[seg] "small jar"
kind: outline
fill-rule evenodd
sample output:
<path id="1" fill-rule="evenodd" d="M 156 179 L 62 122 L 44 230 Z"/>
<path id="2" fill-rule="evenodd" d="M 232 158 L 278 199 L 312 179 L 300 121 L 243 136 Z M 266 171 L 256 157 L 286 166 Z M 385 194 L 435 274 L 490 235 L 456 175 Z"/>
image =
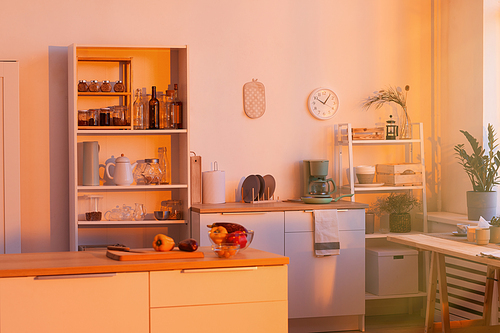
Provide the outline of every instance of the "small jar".
<path id="1" fill-rule="evenodd" d="M 100 126 L 111 126 L 111 112 L 110 108 L 101 108 L 100 111 L 100 118 L 99 116 L 100 121 L 100 123 L 99 121 Z"/>
<path id="2" fill-rule="evenodd" d="M 121 106 L 114 106 L 113 111 L 112 117 L 113 119 L 113 126 L 123 126 L 127 125 L 126 116 L 126 112 L 127 106 L 123 106 L 119 105 Z"/>
<path id="3" fill-rule="evenodd" d="M 112 87 L 109 80 L 104 80 L 102 83 L 100 88 L 102 92 L 111 92 L 112 88 Z"/>
<path id="4" fill-rule="evenodd" d="M 119 81 L 116 81 L 113 88 L 115 92 L 124 92 L 125 88 L 123 82 L 121 80 L 117 80 Z"/>
<path id="5" fill-rule="evenodd" d="M 78 84 L 78 92 L 87 92 L 89 88 L 88 83 L 87 84 L 86 80 L 80 80 Z"/>
<path id="6" fill-rule="evenodd" d="M 156 185 L 160 184 L 162 172 L 161 172 L 158 159 L 145 159 L 145 165 L 142 174 L 143 177 L 146 185 L 156 184 Z"/>
<path id="7" fill-rule="evenodd" d="M 89 83 L 88 90 L 91 92 L 98 92 L 99 90 L 99 84 L 97 80 L 91 80 L 90 85 Z"/>
<path id="8" fill-rule="evenodd" d="M 89 109 L 88 112 L 88 126 L 99 126 L 99 109 Z"/>
<path id="9" fill-rule="evenodd" d="M 89 201 L 89 208 L 85 215 L 86 215 L 86 220 L 89 221 L 100 221 L 102 217 L 102 213 L 100 207 L 100 201 L 103 197 L 104 196 L 96 195 L 89 195 L 85 197 L 87 197 Z"/>
<path id="10" fill-rule="evenodd" d="M 78 126 L 88 126 L 89 122 L 88 121 L 88 110 L 78 110 Z"/>
<path id="11" fill-rule="evenodd" d="M 180 200 L 166 200 L 161 202 L 161 206 L 163 211 L 169 211 L 169 215 L 168 219 L 175 220 L 182 220 L 183 216 L 182 211 L 182 201 Z"/>

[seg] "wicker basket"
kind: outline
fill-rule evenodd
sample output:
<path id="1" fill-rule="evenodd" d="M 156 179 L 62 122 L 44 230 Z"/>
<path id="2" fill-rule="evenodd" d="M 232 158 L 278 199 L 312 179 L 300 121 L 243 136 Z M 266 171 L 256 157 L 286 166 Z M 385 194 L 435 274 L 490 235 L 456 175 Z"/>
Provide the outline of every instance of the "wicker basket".
<path id="1" fill-rule="evenodd" d="M 389 215 L 389 224 L 390 232 L 399 233 L 406 233 L 411 231 L 411 215 L 408 213 L 394 213 Z"/>

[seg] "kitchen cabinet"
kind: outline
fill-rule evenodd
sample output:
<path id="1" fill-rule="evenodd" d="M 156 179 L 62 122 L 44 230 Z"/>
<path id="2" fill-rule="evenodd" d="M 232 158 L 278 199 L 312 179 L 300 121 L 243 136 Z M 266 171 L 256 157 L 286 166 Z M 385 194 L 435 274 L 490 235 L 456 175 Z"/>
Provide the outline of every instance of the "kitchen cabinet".
<path id="1" fill-rule="evenodd" d="M 70 237 L 70 250 L 77 250 L 80 245 L 100 245 L 121 243 L 131 247 L 149 247 L 151 239 L 158 233 L 167 233 L 177 241 L 189 237 L 190 178 L 189 173 L 189 130 L 188 51 L 187 46 L 144 47 L 122 46 L 88 46 L 75 44 L 68 46 L 69 155 Z M 146 130 L 134 130 L 132 123 L 122 126 L 78 126 L 78 110 L 123 105 L 132 113 L 133 92 L 137 89 L 146 88 L 149 94 L 152 86 L 156 86 L 158 91 L 164 91 L 172 88 L 175 83 L 179 86 L 179 100 L 183 102 L 182 128 L 176 129 Z M 130 186 L 115 186 L 113 182 L 104 175 L 105 166 L 123 153 L 133 163 L 137 161 L 141 163 L 147 158 L 158 158 L 158 147 L 166 147 L 170 172 L 169 184 L 161 185 L 141 185 L 136 166 L 134 181 Z M 83 185 L 83 142 L 96 141 L 99 146 L 99 185 L 91 186 Z M 147 212 L 146 218 L 141 221 L 128 220 L 116 221 L 105 220 L 105 213 L 116 207 L 129 206 L 134 209 L 136 203 L 144 204 Z M 124 82 L 125 92 L 78 92 L 78 81 L 91 79 L 115 81 L 120 80 Z M 158 221 L 154 219 L 153 212 L 160 209 L 163 200 L 181 200 L 183 207 L 182 211 L 183 219 Z M 101 221 L 87 221 L 84 214 L 89 211 L 88 195 L 102 195 L 100 211 L 102 215 Z"/>
<path id="2" fill-rule="evenodd" d="M 249 230 L 254 230 L 254 237 L 250 247 L 277 254 L 284 255 L 285 244 L 284 233 L 284 226 L 285 224 L 283 212 L 234 212 L 230 213 L 218 213 L 206 214 L 192 213 L 192 234 L 194 238 L 199 240 L 201 246 L 206 246 L 211 245 L 208 234 L 209 228 L 206 227 L 216 222 L 228 222 L 237 223 L 244 226 Z"/>
<path id="3" fill-rule="evenodd" d="M 192 269 L 150 272 L 151 306 L 151 333 L 185 331 L 189 322 L 189 332 L 214 332 L 230 328 L 236 328 L 240 332 L 287 332 L 287 266 L 252 266 L 248 267 L 203 269 Z"/>
<path id="4" fill-rule="evenodd" d="M 148 272 L 134 272 L 130 273 L 59 275 L 45 276 L 0 278 L 0 312 L 1 316 L 0 329 L 1 333 L 56 332 L 73 332 L 77 333 L 98 332 L 128 332 L 132 333 L 149 332 L 149 305 Z"/>
<path id="5" fill-rule="evenodd" d="M 289 318 L 294 319 L 300 318 L 331 317 L 343 316 L 349 318 L 342 329 L 361 329 L 364 325 L 365 269 L 364 222 L 364 210 L 356 209 L 352 210 L 338 210 L 340 254 L 336 256 L 316 257 L 314 253 L 314 222 L 313 213 L 309 211 L 285 211 L 285 256 L 289 257 Z M 331 323 L 336 321 L 333 317 L 331 322 L 325 324 L 309 322 L 309 327 L 315 331 L 328 331 L 339 328 Z"/>

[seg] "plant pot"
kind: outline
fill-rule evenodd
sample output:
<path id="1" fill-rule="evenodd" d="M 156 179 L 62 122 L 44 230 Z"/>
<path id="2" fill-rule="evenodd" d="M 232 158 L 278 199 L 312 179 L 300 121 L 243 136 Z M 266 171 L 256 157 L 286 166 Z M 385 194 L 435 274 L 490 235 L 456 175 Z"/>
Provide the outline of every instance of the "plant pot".
<path id="1" fill-rule="evenodd" d="M 498 226 L 490 226 L 490 243 L 500 243 L 500 227 Z"/>
<path id="2" fill-rule="evenodd" d="M 493 191 L 489 192 L 483 192 L 467 191 L 467 206 L 468 220 L 478 221 L 481 215 L 485 220 L 489 221 L 496 215 L 497 201 L 497 192 Z"/>
<path id="3" fill-rule="evenodd" d="M 408 213 L 392 213 L 389 217 L 389 224 L 390 232 L 399 233 L 406 233 L 411 231 L 411 215 Z"/>

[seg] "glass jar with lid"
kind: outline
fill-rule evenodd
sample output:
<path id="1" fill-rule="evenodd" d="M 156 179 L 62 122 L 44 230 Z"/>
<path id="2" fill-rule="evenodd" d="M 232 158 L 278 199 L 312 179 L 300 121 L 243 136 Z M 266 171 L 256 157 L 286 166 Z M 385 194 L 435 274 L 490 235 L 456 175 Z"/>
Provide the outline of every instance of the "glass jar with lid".
<path id="1" fill-rule="evenodd" d="M 87 80 L 79 80 L 78 87 L 78 92 L 87 92 L 89 87 L 87 82 L 85 81 Z"/>
<path id="2" fill-rule="evenodd" d="M 175 220 L 182 220 L 183 216 L 182 209 L 182 201 L 180 200 L 166 200 L 161 202 L 161 210 L 164 211 L 169 211 L 169 215 L 168 219 Z"/>
<path id="3" fill-rule="evenodd" d="M 111 112 L 110 108 L 101 108 L 100 111 L 100 126 L 111 126 Z"/>
<path id="4" fill-rule="evenodd" d="M 112 88 L 111 84 L 109 80 L 103 80 L 102 84 L 101 84 L 100 88 L 102 92 L 111 92 Z"/>
<path id="5" fill-rule="evenodd" d="M 88 110 L 78 110 L 78 126 L 88 126 Z"/>
<path id="6" fill-rule="evenodd" d="M 119 80 L 115 82 L 113 89 L 116 92 L 124 92 L 125 90 L 125 88 L 123 82 L 120 80 Z"/>
<path id="7" fill-rule="evenodd" d="M 99 109 L 89 109 L 88 112 L 88 126 L 99 126 Z"/>
<path id="8" fill-rule="evenodd" d="M 127 125 L 126 114 L 127 106 L 118 105 L 116 106 L 115 107 L 114 105 L 112 119 L 113 117 L 113 126 L 123 126 Z"/>
<path id="9" fill-rule="evenodd" d="M 159 159 L 152 158 L 154 159 L 145 159 L 145 163 L 144 168 L 142 172 L 142 175 L 144 179 L 146 185 L 150 185 L 155 184 L 157 185 L 160 184 L 161 178 L 162 173 L 159 164 Z"/>
<path id="10" fill-rule="evenodd" d="M 89 83 L 88 90 L 91 92 L 98 92 L 99 90 L 99 84 L 97 80 L 91 80 L 90 85 Z"/>

